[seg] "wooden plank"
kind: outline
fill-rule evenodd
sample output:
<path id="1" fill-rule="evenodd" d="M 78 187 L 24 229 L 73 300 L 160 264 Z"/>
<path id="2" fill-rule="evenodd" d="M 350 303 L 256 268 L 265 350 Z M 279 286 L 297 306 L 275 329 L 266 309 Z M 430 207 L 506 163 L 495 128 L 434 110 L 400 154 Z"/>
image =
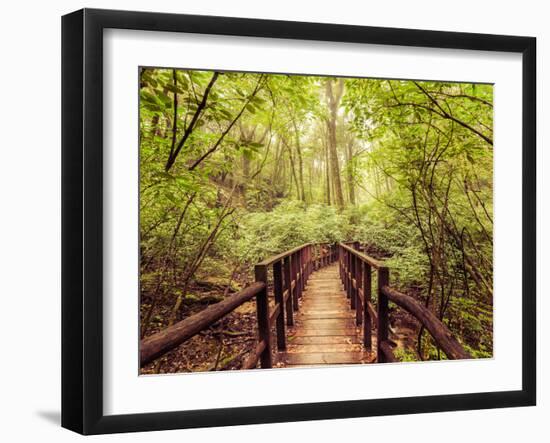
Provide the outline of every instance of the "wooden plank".
<path id="1" fill-rule="evenodd" d="M 309 279 L 309 285 L 315 287 L 319 288 L 326 287 L 336 288 L 340 288 L 340 284 L 339 281 L 334 278 L 334 279 L 320 281 L 320 280 Z"/>
<path id="2" fill-rule="evenodd" d="M 349 303 L 346 299 L 338 300 L 311 300 L 305 299 L 302 306 L 307 306 L 311 308 L 311 309 L 315 309 L 315 307 L 319 307 L 322 309 L 328 309 L 333 308 L 337 310 L 343 310 L 344 307 L 348 307 Z"/>
<path id="3" fill-rule="evenodd" d="M 344 298 L 338 297 L 339 298 L 323 299 L 319 298 L 314 300 L 309 299 L 305 299 L 303 303 L 309 305 L 327 305 L 334 304 L 335 306 L 344 305 L 342 304 L 347 305 L 349 301 Z"/>
<path id="4" fill-rule="evenodd" d="M 301 327 L 323 329 L 349 328 L 353 328 L 355 326 L 355 322 L 351 319 L 348 321 L 344 319 L 313 319 L 309 320 L 305 319 L 298 319 L 296 326 Z"/>
<path id="5" fill-rule="evenodd" d="M 327 297 L 331 297 L 342 298 L 341 288 L 316 288 L 309 285 L 305 293 L 305 294 L 310 296 L 312 298 L 318 299 Z"/>
<path id="6" fill-rule="evenodd" d="M 316 310 L 322 311 L 326 311 L 335 310 L 341 312 L 345 312 L 349 311 L 349 302 L 345 301 L 332 303 L 328 303 L 318 302 L 312 303 L 307 301 L 303 303 L 304 312 L 308 312 Z"/>
<path id="7" fill-rule="evenodd" d="M 322 304 L 333 303 L 336 305 L 348 302 L 346 298 L 339 295 L 337 296 L 320 296 L 314 299 L 311 297 L 307 297 L 304 301 L 305 304 Z"/>
<path id="8" fill-rule="evenodd" d="M 300 353 L 330 353 L 361 352 L 363 351 L 363 347 L 361 343 L 336 343 L 338 344 L 331 343 L 327 343 L 319 344 L 313 343 L 311 344 L 289 344 L 287 348 L 287 354 Z"/>
<path id="9" fill-rule="evenodd" d="M 315 344 L 319 345 L 328 344 L 360 344 L 361 342 L 358 337 L 352 336 L 296 336 L 289 339 L 289 344 L 298 345 L 302 345 Z"/>
<path id="10" fill-rule="evenodd" d="M 341 288 L 329 289 L 331 288 L 324 288 L 320 289 L 309 286 L 305 292 L 305 294 L 310 296 L 310 298 L 315 299 L 319 299 L 331 297 L 338 298 L 346 298 L 342 296 Z"/>
<path id="11" fill-rule="evenodd" d="M 354 318 L 352 312 L 347 312 L 335 310 L 331 311 L 319 311 L 307 310 L 308 313 L 301 316 L 300 315 L 300 319 L 305 320 L 316 320 L 329 319 L 333 320 L 338 319 L 343 319 L 348 320 Z"/>
<path id="12" fill-rule="evenodd" d="M 356 364 L 361 362 L 364 357 L 363 352 L 335 352 L 331 353 L 287 353 L 283 360 L 288 364 L 293 365 L 302 365 L 307 364 L 307 365 L 330 364 Z"/>
<path id="13" fill-rule="evenodd" d="M 354 328 L 344 328 L 328 329 L 308 328 L 303 327 L 297 329 L 294 335 L 297 337 L 304 336 L 356 336 L 358 331 Z"/>

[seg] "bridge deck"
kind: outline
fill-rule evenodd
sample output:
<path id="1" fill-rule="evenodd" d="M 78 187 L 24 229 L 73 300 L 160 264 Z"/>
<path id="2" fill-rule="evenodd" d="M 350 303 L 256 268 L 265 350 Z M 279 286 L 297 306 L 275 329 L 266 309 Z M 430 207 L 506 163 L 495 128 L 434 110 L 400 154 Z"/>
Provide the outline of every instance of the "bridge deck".
<path id="1" fill-rule="evenodd" d="M 350 303 L 346 296 L 339 278 L 338 265 L 332 264 L 311 274 L 300 302 L 300 309 L 295 318 L 295 326 L 289 330 L 287 351 L 280 356 L 281 362 L 287 367 L 368 363 L 372 357 L 364 349 L 361 342 L 361 329 L 356 327 L 354 313 L 350 308 Z"/>

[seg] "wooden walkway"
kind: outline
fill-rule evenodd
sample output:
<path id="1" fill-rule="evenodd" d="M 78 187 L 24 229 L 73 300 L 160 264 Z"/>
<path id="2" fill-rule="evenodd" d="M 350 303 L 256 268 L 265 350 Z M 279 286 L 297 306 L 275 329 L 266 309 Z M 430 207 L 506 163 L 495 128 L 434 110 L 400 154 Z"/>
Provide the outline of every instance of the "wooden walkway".
<path id="1" fill-rule="evenodd" d="M 390 326 L 389 301 L 416 318 L 449 359 L 472 359 L 470 355 L 444 324 L 426 307 L 414 298 L 391 287 L 389 277 L 389 269 L 385 264 L 361 252 L 359 243 L 354 242 L 352 247 L 348 244 L 307 243 L 269 258 L 255 265 L 255 282 L 246 288 L 163 330 L 140 341 L 140 367 L 147 365 L 212 325 L 251 299 L 256 298 L 258 340 L 254 348 L 242 363 L 242 369 L 285 367 L 398 362 L 394 349 L 398 346 L 403 349 L 406 337 L 414 334 L 403 334 L 404 330 L 394 331 Z M 372 289 L 372 275 L 376 271 L 377 289 Z M 274 303 L 270 303 L 268 294 L 272 291 Z M 373 294 L 376 299 L 376 308 L 371 303 Z M 273 285 L 268 284 L 271 270 Z M 363 323 L 363 327 L 357 327 L 356 321 Z M 295 301 L 300 309 L 295 311 Z M 345 284 L 340 283 L 340 275 Z"/>
<path id="2" fill-rule="evenodd" d="M 280 355 L 280 362 L 287 367 L 370 363 L 371 355 L 364 350 L 361 340 L 361 329 L 356 327 L 354 313 L 351 309 L 339 277 L 338 265 L 334 263 L 311 274 L 308 280 L 306 289 L 303 293 L 299 311 L 296 315 L 294 327 L 289 328 L 289 332 L 286 352 Z"/>

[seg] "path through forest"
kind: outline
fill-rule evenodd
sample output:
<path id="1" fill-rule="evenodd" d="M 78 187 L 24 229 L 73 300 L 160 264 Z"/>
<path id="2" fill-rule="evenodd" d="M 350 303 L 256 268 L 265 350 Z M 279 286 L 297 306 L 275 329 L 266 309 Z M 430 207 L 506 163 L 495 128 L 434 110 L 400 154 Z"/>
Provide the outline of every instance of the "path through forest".
<path id="1" fill-rule="evenodd" d="M 356 326 L 354 311 L 350 309 L 350 303 L 343 289 L 338 273 L 338 265 L 334 263 L 315 272 L 309 278 L 306 290 L 304 291 L 299 313 L 296 317 L 296 322 L 289 335 L 289 342 L 286 353 L 282 355 L 282 360 L 287 367 L 319 365 L 352 364 L 368 363 L 374 356 L 365 351 L 361 339 L 361 329 Z"/>
<path id="2" fill-rule="evenodd" d="M 366 254 L 386 262 L 394 289 L 412 297 L 448 328 L 473 358 L 493 358 L 493 84 L 446 82 L 170 69 L 160 67 L 139 69 L 140 236 L 140 335 L 145 340 L 247 289 L 255 279 L 255 266 L 268 258 L 307 244 L 361 243 Z M 293 327 L 281 328 L 280 336 L 289 332 L 286 352 L 271 356 L 273 365 L 325 364 L 362 359 L 357 331 L 349 301 L 340 284 L 335 267 L 313 273 Z M 146 365 L 141 373 L 154 373 L 240 369 L 248 355 L 258 350 L 256 305 L 252 299 L 162 357 L 162 364 Z M 390 305 L 389 331 L 399 361 L 437 360 L 443 358 L 439 345 L 411 313 Z M 275 286 L 268 280 L 268 293 L 271 298 Z M 378 293 L 373 291 L 372 303 L 377 307 Z M 353 331 L 345 335 L 334 332 Z"/>

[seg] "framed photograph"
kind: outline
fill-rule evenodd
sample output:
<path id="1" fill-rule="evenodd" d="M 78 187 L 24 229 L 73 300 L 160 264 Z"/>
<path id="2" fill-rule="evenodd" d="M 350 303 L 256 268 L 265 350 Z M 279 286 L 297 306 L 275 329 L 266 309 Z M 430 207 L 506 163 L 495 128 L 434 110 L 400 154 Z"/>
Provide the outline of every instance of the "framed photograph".
<path id="1" fill-rule="evenodd" d="M 217 17 L 84 9 L 64 16 L 62 22 L 62 426 L 83 434 L 93 434 L 536 405 L 536 321 L 535 38 Z"/>

